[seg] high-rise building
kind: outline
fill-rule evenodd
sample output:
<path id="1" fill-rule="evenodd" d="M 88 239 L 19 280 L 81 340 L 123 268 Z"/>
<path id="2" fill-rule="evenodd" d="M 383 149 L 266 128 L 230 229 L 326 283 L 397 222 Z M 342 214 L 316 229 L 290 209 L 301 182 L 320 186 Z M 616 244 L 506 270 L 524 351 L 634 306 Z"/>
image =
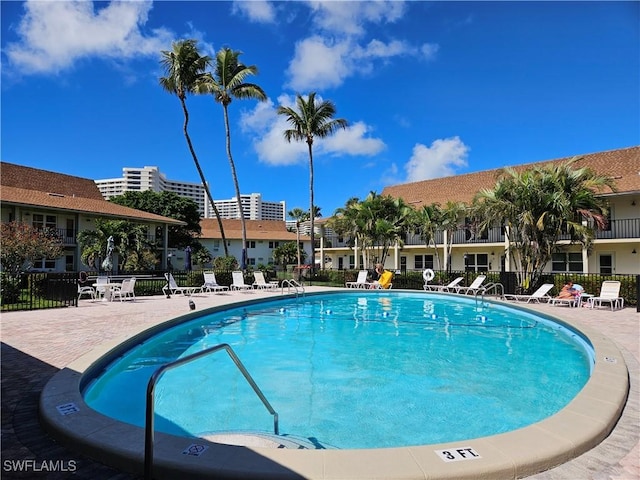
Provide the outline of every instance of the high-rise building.
<path id="1" fill-rule="evenodd" d="M 258 193 L 241 195 L 241 201 L 245 219 L 258 220 L 273 220 L 284 221 L 286 218 L 286 205 L 285 201 L 275 202 L 270 202 L 262 200 L 262 195 Z M 232 219 L 240 217 L 238 209 L 237 196 L 230 199 L 220 200 L 213 200 L 221 218 Z M 215 214 L 208 201 L 205 213 L 205 218 L 213 218 Z"/>
<path id="2" fill-rule="evenodd" d="M 206 195 L 205 190 L 201 183 L 169 180 L 160 171 L 158 167 L 152 166 L 146 166 L 142 168 L 127 167 L 123 168 L 123 178 L 94 180 L 104 198 L 108 200 L 112 197 L 121 195 L 128 191 L 142 191 L 151 190 L 156 192 L 171 191 L 182 197 L 192 199 L 198 206 L 198 210 L 204 218 L 214 218 L 215 214 L 210 202 L 205 201 Z M 258 193 L 253 193 L 248 195 L 241 195 L 241 199 L 245 218 L 253 220 L 275 220 L 284 221 L 286 217 L 286 205 L 284 201 L 276 202 L 262 201 L 262 195 Z M 226 200 L 213 200 L 222 218 L 232 219 L 239 218 L 238 207 L 236 197 Z"/>
<path id="3" fill-rule="evenodd" d="M 161 173 L 158 167 L 152 166 L 146 166 L 142 168 L 123 167 L 123 178 L 94 180 L 103 196 L 107 200 L 115 196 L 121 195 L 128 191 L 142 191 L 151 190 L 156 192 L 171 191 L 182 197 L 188 198 L 192 200 L 198 205 L 198 209 L 201 215 L 204 215 L 205 209 L 205 190 L 201 183 L 176 181 L 167 179 L 165 175 Z"/>

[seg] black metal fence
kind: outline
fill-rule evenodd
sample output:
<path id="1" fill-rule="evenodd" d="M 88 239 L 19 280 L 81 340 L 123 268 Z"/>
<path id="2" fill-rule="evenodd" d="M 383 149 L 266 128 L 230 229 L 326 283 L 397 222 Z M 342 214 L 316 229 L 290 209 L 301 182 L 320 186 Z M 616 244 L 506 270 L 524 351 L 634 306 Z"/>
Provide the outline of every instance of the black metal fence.
<path id="1" fill-rule="evenodd" d="M 78 285 L 90 285 L 96 281 L 97 273 L 89 273 L 83 283 L 79 278 L 78 272 L 66 272 L 64 273 L 28 273 L 23 275 L 19 283 L 19 294 L 9 296 L 3 288 L 0 300 L 2 311 L 39 309 L 78 306 Z M 518 285 L 517 276 L 515 272 L 482 272 L 487 275 L 486 283 L 499 283 L 503 285 L 505 293 L 531 293 L 543 283 L 553 283 L 557 288 L 550 293 L 556 294 L 567 280 L 581 284 L 588 293 L 598 296 L 603 280 L 617 280 L 621 282 L 620 296 L 624 298 L 626 305 L 640 307 L 638 303 L 640 275 L 562 274 L 543 274 L 538 283 L 525 290 Z M 132 276 L 136 277 L 135 291 L 137 296 L 163 295 L 162 288 L 166 283 L 163 271 L 123 273 L 109 278 L 117 281 Z M 320 270 L 313 274 L 305 271 L 299 280 L 306 284 L 317 285 L 344 286 L 346 282 L 355 281 L 359 270 Z M 393 289 L 422 290 L 425 283 L 421 271 L 406 271 L 394 274 Z M 461 285 L 469 285 L 479 273 L 468 271 L 435 271 L 435 276 L 431 284 L 446 284 L 461 275 L 464 279 Z M 179 271 L 175 270 L 171 273 L 179 286 L 201 286 L 204 282 L 203 271 Z M 298 275 L 297 273 L 268 271 L 264 273 L 267 280 L 280 280 Z M 232 282 L 232 271 L 216 271 L 216 279 L 219 284 L 229 286 Z M 245 283 L 251 284 L 254 280 L 252 273 L 248 271 L 245 275 Z"/>

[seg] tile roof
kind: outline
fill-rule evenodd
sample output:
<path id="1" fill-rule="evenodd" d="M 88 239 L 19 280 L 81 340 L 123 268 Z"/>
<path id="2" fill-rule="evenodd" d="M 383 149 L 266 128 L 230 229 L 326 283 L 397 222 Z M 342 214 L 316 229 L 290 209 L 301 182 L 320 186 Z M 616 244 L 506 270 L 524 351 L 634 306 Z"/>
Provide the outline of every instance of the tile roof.
<path id="1" fill-rule="evenodd" d="M 65 211 L 134 220 L 179 225 L 185 223 L 181 221 L 108 202 L 102 196 L 92 180 L 1 162 L 0 167 L 0 201 L 5 204 L 19 205 L 24 207 L 54 209 L 60 211 Z M 94 192 L 98 193 L 97 197 Z"/>
<path id="2" fill-rule="evenodd" d="M 287 231 L 285 221 L 267 220 L 246 220 L 247 240 L 279 240 L 296 241 L 296 233 Z M 213 218 L 207 218 L 200 221 L 202 232 L 201 239 L 220 239 L 221 237 L 217 219 Z M 225 236 L 228 239 L 242 239 L 240 219 L 222 219 Z M 300 234 L 300 240 L 309 240 L 309 236 Z"/>
<path id="3" fill-rule="evenodd" d="M 73 197 L 73 196 L 98 200 L 104 200 L 97 186 L 93 180 L 19 165 L 5 162 L 0 162 L 0 184 L 3 186 L 12 187 Z"/>
<path id="4" fill-rule="evenodd" d="M 483 188 L 492 188 L 495 184 L 501 169 L 493 169 L 484 171 L 390 186 L 384 188 L 381 194 L 403 199 L 407 203 L 415 207 L 437 203 L 443 205 L 450 201 L 459 201 L 470 203 L 477 192 Z M 625 193 L 640 192 L 640 146 L 626 148 L 577 156 L 576 167 L 588 167 L 599 174 L 612 177 L 615 181 L 618 194 Z M 513 168 L 519 172 L 535 166 L 552 166 L 568 160 L 574 157 L 568 157 L 559 159 L 550 160 L 515 166 Z"/>

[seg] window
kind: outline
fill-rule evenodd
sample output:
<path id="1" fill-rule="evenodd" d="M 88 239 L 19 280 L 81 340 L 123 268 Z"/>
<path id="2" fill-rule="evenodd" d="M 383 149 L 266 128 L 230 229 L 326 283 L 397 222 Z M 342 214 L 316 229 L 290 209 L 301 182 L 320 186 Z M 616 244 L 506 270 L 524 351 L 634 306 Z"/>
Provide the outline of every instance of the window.
<path id="1" fill-rule="evenodd" d="M 246 244 L 246 248 L 256 248 L 256 242 L 254 241 L 247 241 Z"/>
<path id="2" fill-rule="evenodd" d="M 472 254 L 464 253 L 465 271 L 484 272 L 489 271 L 489 263 L 488 261 L 489 255 L 485 253 L 481 254 Z"/>
<path id="3" fill-rule="evenodd" d="M 613 274 L 613 256 L 610 254 L 601 254 L 599 257 L 599 270 L 600 274 L 606 275 Z"/>
<path id="4" fill-rule="evenodd" d="M 47 228 L 55 229 L 57 226 L 57 220 L 55 215 L 51 215 L 33 214 L 32 226 L 35 228 L 41 230 Z"/>
<path id="5" fill-rule="evenodd" d="M 414 259 L 414 270 L 422 270 L 426 268 L 430 268 L 433 269 L 434 264 L 433 255 L 416 255 Z M 405 261 L 406 263 L 406 258 Z"/>
<path id="6" fill-rule="evenodd" d="M 256 264 L 256 259 L 254 258 L 249 258 L 251 257 L 247 258 L 247 264 L 253 266 L 257 265 Z"/>
<path id="7" fill-rule="evenodd" d="M 269 248 L 271 249 L 279 247 L 279 242 L 277 241 L 269 241 Z"/>
<path id="8" fill-rule="evenodd" d="M 220 247 L 220 240 L 213 240 L 213 251 L 219 251 Z"/>
<path id="9" fill-rule="evenodd" d="M 56 260 L 54 259 L 39 259 L 35 261 L 34 262 L 32 268 L 34 270 L 52 270 L 56 268 Z"/>
<path id="10" fill-rule="evenodd" d="M 559 252 L 552 255 L 552 272 L 583 272 L 582 253 L 563 252 Z"/>

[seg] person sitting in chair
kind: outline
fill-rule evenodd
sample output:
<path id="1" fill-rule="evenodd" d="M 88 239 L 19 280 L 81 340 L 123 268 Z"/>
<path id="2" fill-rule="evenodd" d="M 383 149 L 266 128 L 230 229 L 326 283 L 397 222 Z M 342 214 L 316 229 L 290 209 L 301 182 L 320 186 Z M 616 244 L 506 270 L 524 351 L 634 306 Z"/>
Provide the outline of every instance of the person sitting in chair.
<path id="1" fill-rule="evenodd" d="M 567 281 L 559 293 L 557 297 L 558 298 L 562 299 L 564 298 L 568 299 L 575 298 L 578 294 L 579 296 L 579 290 L 575 289 L 572 281 Z"/>
<path id="2" fill-rule="evenodd" d="M 376 266 L 374 276 L 378 277 L 372 282 L 372 284 L 370 288 L 375 289 L 382 288 L 384 289 L 389 288 L 392 279 L 393 273 L 384 269 L 383 265 L 381 263 L 377 263 Z"/>

